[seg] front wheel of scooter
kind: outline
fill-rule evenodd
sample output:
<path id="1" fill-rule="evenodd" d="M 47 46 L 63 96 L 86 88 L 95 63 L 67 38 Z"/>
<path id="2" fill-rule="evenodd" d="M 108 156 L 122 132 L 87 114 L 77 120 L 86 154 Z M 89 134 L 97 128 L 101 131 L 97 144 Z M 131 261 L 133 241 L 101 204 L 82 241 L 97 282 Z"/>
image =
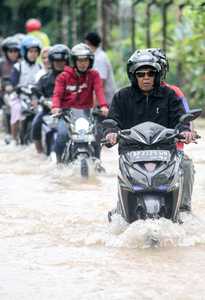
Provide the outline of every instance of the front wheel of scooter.
<path id="1" fill-rule="evenodd" d="M 88 162 L 86 158 L 83 158 L 80 162 L 80 167 L 81 177 L 86 178 L 88 178 L 89 174 L 89 171 Z"/>

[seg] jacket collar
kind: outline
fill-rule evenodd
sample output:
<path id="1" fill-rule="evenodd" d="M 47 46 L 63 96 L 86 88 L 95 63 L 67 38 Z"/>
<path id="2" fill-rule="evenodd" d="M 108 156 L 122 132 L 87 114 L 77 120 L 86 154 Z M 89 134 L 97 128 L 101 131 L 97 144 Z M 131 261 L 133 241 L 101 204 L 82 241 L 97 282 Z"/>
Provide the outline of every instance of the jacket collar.
<path id="1" fill-rule="evenodd" d="M 135 96 L 136 95 L 137 95 L 136 100 L 137 102 L 142 100 L 142 99 L 147 97 L 141 90 L 137 88 L 132 86 L 132 88 Z M 161 92 L 160 93 L 161 88 L 160 87 L 156 89 L 153 89 L 148 95 L 148 97 L 150 97 L 154 99 L 157 98 L 163 98 L 163 96 Z"/>

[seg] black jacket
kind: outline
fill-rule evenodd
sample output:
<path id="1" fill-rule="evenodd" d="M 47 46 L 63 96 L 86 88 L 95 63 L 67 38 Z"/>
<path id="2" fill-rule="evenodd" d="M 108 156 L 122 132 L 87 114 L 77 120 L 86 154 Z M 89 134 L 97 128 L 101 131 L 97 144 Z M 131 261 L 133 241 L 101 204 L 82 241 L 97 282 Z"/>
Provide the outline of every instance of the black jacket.
<path id="1" fill-rule="evenodd" d="M 109 111 L 108 118 L 113 119 L 118 123 L 120 129 L 128 129 L 134 126 L 143 122 L 149 121 L 154 122 L 169 128 L 174 128 L 179 121 L 180 116 L 185 113 L 182 103 L 176 96 L 174 91 L 169 88 L 165 86 L 160 86 L 157 90 L 153 90 L 149 95 L 150 96 L 145 96 L 140 90 L 133 86 L 129 86 L 121 89 L 114 95 L 112 103 Z M 189 126 L 184 126 L 181 130 L 189 130 Z"/>
<path id="2" fill-rule="evenodd" d="M 36 87 L 40 97 L 42 94 L 45 98 L 49 98 L 52 97 L 56 78 L 59 73 L 54 73 L 53 71 L 49 71 L 49 72 L 42 76 L 37 83 Z"/>

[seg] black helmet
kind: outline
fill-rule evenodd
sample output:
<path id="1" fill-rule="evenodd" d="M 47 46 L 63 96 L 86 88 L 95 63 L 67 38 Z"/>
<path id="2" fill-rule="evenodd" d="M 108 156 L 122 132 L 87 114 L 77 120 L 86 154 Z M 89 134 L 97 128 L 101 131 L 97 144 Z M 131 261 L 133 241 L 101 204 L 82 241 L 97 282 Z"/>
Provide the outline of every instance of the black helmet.
<path id="1" fill-rule="evenodd" d="M 48 54 L 48 58 L 51 64 L 54 60 L 62 60 L 66 61 L 66 64 L 69 65 L 70 61 L 70 50 L 66 45 L 62 44 L 56 44 L 49 49 Z"/>
<path id="2" fill-rule="evenodd" d="M 136 85 L 137 82 L 135 77 L 135 73 L 137 70 L 138 69 L 144 66 L 148 66 L 154 68 L 156 71 L 158 75 L 157 77 L 159 78 L 161 69 L 160 65 L 158 62 L 157 58 L 150 53 L 149 51 L 145 50 L 136 50 L 131 56 L 128 60 L 127 65 L 127 71 L 128 77 L 132 84 Z M 158 84 L 158 79 L 157 82 Z"/>
<path id="3" fill-rule="evenodd" d="M 71 58 L 74 66 L 76 67 L 76 60 L 79 58 L 88 58 L 90 62 L 89 67 L 90 68 L 92 68 L 94 61 L 94 55 L 92 51 L 89 46 L 83 43 L 82 43 L 75 45 L 71 50 Z"/>
<path id="4" fill-rule="evenodd" d="M 2 41 L 1 46 L 4 53 L 6 54 L 6 52 L 10 49 L 17 49 L 19 52 L 20 54 L 20 44 L 17 38 L 13 37 L 14 36 L 10 36 L 6 38 Z"/>
<path id="5" fill-rule="evenodd" d="M 169 70 L 169 65 L 168 58 L 166 56 L 165 52 L 160 48 L 151 48 L 147 49 L 150 53 L 158 59 L 158 63 L 160 64 L 161 68 L 161 75 L 162 79 L 165 79 L 166 78 L 166 74 Z"/>

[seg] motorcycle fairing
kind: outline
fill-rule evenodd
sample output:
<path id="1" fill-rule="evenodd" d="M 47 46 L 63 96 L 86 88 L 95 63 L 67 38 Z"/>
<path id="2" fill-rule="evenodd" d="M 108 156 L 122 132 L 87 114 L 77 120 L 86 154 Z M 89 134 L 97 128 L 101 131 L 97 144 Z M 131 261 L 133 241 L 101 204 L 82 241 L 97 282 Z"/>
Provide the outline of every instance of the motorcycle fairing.
<path id="1" fill-rule="evenodd" d="M 150 122 L 146 122 L 135 126 L 129 130 L 129 134 L 122 135 L 123 139 L 127 144 L 127 149 L 120 155 L 119 160 L 118 191 L 119 200 L 121 213 L 125 220 L 130 223 L 138 219 L 144 219 L 148 217 L 163 217 L 170 218 L 174 221 L 177 221 L 179 205 L 180 205 L 183 180 L 183 174 L 181 166 L 182 155 L 173 146 L 169 147 L 169 137 L 174 146 L 174 140 L 172 137 L 174 130 L 166 128 L 160 125 Z M 137 150 L 133 151 L 133 145 L 138 145 Z M 146 165 L 150 164 L 149 169 Z"/>
<path id="2" fill-rule="evenodd" d="M 163 141 L 167 138 L 174 134 L 174 129 L 170 129 L 158 124 L 151 122 L 145 122 L 131 128 L 130 130 L 130 134 L 125 134 L 124 136 L 122 132 L 122 134 L 124 142 L 126 142 L 132 144 L 132 143 L 136 144 L 136 143 L 144 145 L 151 145 L 159 143 Z"/>

